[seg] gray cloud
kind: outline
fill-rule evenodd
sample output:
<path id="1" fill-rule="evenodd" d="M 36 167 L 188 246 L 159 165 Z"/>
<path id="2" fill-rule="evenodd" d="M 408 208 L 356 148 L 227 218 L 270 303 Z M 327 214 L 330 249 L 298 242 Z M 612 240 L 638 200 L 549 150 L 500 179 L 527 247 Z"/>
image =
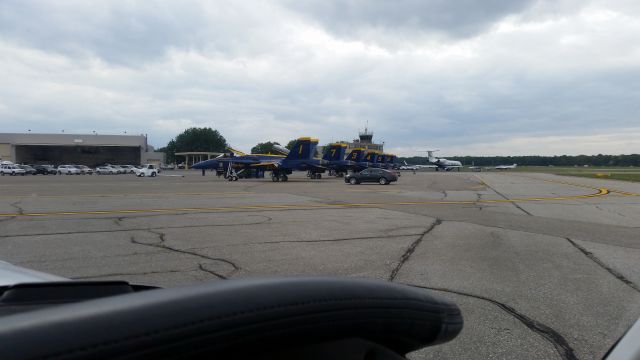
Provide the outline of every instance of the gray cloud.
<path id="1" fill-rule="evenodd" d="M 287 1 L 289 7 L 322 24 L 326 30 L 344 37 L 362 36 L 370 31 L 390 32 L 396 36 L 415 36 L 416 32 L 434 33 L 456 38 L 474 36 L 486 30 L 497 21 L 508 15 L 520 12 L 534 4 L 536 0 L 515 0 L 511 1 L 493 0 L 480 1 L 468 0 L 458 0 L 454 1 L 442 0 L 425 1 L 421 0 L 401 0 L 395 1 L 373 0 L 360 0 L 326 1 L 321 0 L 301 1 Z"/>
<path id="2" fill-rule="evenodd" d="M 169 50 L 232 54 L 261 52 L 273 44 L 270 39 L 260 36 L 261 29 L 271 25 L 267 18 L 274 7 L 269 4 L 236 4 L 232 2 L 205 2 L 194 0 L 171 2 L 157 0 L 116 2 L 99 0 L 89 1 L 74 0 L 59 2 L 7 0 L 0 3 L 0 34 L 3 38 L 45 51 L 50 51 L 75 57 L 97 57 L 107 62 L 134 67 L 161 60 Z"/>

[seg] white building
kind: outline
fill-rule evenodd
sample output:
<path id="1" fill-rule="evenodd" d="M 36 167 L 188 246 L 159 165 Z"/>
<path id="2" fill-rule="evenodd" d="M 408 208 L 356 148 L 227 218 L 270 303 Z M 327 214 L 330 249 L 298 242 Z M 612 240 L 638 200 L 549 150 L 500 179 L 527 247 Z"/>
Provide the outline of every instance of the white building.
<path id="1" fill-rule="evenodd" d="M 95 166 L 107 163 L 116 164 L 136 164 L 153 163 L 157 164 L 164 163 L 164 153 L 155 152 L 152 146 L 148 145 L 146 135 L 108 135 L 86 134 L 45 134 L 23 133 L 0 133 L 0 159 L 16 163 L 37 164 L 77 164 Z"/>

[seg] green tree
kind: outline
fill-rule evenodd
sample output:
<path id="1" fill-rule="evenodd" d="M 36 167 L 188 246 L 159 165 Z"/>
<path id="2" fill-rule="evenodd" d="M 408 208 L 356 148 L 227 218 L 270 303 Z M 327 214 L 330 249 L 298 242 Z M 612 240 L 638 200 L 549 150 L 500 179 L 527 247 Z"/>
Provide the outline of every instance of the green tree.
<path id="1" fill-rule="evenodd" d="M 175 163 L 176 161 L 175 152 L 224 152 L 227 145 L 227 143 L 225 139 L 218 131 L 208 127 L 198 128 L 195 127 L 187 129 L 170 141 L 164 149 L 168 163 Z"/>
<path id="2" fill-rule="evenodd" d="M 251 153 L 254 154 L 278 154 L 281 152 L 279 152 L 272 147 L 275 145 L 281 145 L 277 142 L 273 142 L 269 141 L 270 142 L 260 143 L 258 144 L 251 149 Z"/>
<path id="3" fill-rule="evenodd" d="M 294 140 L 289 141 L 285 147 L 286 148 L 290 150 L 291 150 L 291 149 L 296 141 L 298 140 L 296 139 L 292 139 Z"/>

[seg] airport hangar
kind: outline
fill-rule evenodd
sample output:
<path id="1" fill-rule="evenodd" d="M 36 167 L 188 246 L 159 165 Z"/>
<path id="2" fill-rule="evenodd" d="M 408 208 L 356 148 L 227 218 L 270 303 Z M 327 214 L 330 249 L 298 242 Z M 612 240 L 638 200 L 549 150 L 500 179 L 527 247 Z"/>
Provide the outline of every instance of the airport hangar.
<path id="1" fill-rule="evenodd" d="M 148 145 L 146 135 L 109 135 L 87 134 L 47 134 L 25 133 L 0 133 L 0 160 L 28 164 L 78 164 L 92 166 L 98 166 L 106 163 L 117 164 L 142 164 L 149 163 L 159 165 L 164 162 L 164 153 L 155 152 L 152 146 Z"/>

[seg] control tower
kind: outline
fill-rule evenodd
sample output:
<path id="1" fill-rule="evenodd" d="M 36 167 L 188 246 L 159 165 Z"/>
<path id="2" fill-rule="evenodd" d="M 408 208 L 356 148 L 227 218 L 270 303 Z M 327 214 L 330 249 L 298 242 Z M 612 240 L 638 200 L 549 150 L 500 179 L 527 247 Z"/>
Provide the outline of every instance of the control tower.
<path id="1" fill-rule="evenodd" d="M 359 139 L 354 139 L 351 143 L 347 143 L 347 151 L 355 148 L 360 148 L 368 150 L 383 152 L 384 144 L 377 144 L 373 142 L 373 132 L 368 129 L 368 123 L 364 130 L 359 132 Z"/>

